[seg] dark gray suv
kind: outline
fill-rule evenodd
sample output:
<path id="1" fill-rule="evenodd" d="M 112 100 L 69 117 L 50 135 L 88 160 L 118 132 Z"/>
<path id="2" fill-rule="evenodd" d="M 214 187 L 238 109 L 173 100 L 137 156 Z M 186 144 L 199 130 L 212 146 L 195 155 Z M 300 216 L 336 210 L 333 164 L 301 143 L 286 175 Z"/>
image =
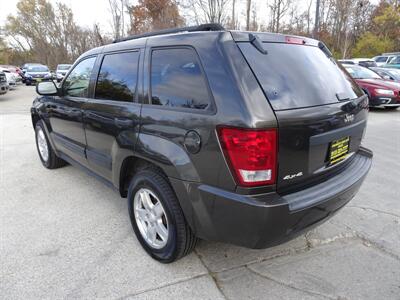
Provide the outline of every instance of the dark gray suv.
<path id="1" fill-rule="evenodd" d="M 197 239 L 220 241 L 253 248 L 264 248 L 284 242 L 322 222 L 339 210 L 356 194 L 371 166 L 372 152 L 360 146 L 367 125 L 368 99 L 346 72 L 337 64 L 324 44 L 313 39 L 277 34 L 228 31 L 215 24 L 176 29 L 130 37 L 84 53 L 71 68 L 60 86 L 48 81 L 37 85 L 38 98 L 34 100 L 31 111 L 40 160 L 46 168 L 53 169 L 68 163 L 75 165 L 101 180 L 127 198 L 132 226 L 140 243 L 153 258 L 165 263 L 171 262 L 189 253 L 195 246 Z"/>

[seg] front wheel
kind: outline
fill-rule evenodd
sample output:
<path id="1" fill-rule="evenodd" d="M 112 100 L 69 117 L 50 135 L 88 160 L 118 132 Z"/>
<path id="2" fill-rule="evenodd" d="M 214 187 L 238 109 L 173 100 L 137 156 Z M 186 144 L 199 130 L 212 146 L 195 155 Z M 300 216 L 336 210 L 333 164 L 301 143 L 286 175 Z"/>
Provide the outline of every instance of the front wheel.
<path id="1" fill-rule="evenodd" d="M 170 263 L 188 254 L 194 249 L 197 239 L 192 232 L 185 219 L 178 201 L 175 194 L 166 178 L 156 170 L 149 169 L 145 169 L 138 172 L 131 181 L 128 192 L 128 206 L 131 223 L 137 237 L 145 251 L 155 259 L 163 263 Z"/>

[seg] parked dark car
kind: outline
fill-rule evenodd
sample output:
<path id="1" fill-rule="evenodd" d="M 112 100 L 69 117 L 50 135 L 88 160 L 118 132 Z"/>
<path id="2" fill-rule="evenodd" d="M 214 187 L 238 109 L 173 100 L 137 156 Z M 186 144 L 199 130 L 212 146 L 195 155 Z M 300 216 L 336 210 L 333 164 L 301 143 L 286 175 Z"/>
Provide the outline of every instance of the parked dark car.
<path id="1" fill-rule="evenodd" d="M 366 68 L 360 66 L 350 65 L 344 65 L 345 68 L 357 83 L 364 91 L 368 95 L 369 99 L 369 106 L 374 107 L 383 107 L 387 109 L 397 109 L 400 105 L 400 84 L 383 78 L 379 75 L 373 71 Z"/>
<path id="2" fill-rule="evenodd" d="M 39 156 L 43 165 L 50 170 L 62 166 L 67 162 L 80 167 L 118 191 L 122 197 L 127 197 L 130 217 L 136 236 L 146 251 L 154 258 L 164 263 L 171 262 L 187 254 L 194 248 L 197 238 L 230 243 L 253 248 L 264 248 L 284 242 L 321 223 L 337 212 L 356 194 L 371 166 L 372 152 L 361 146 L 368 115 L 368 99 L 359 87 L 335 61 L 325 45 L 313 39 L 276 34 L 227 31 L 217 24 L 171 30 L 131 37 L 84 53 L 75 63 L 59 88 L 54 82 L 41 83 L 36 87 L 40 96 L 33 103 L 31 111 Z"/>
<path id="3" fill-rule="evenodd" d="M 26 63 L 22 65 L 21 68 L 21 69 L 24 74 L 27 70 L 27 68 L 30 66 L 41 65 L 43 64 L 37 63 Z"/>
<path id="4" fill-rule="evenodd" d="M 351 64 L 358 65 L 369 68 L 372 67 L 377 67 L 377 63 L 372 59 L 364 58 L 355 58 L 351 59 L 339 59 L 338 62 L 342 64 Z"/>
<path id="5" fill-rule="evenodd" d="M 0 71 L 0 95 L 7 93 L 9 88 L 8 85 L 6 75 L 4 72 Z"/>
<path id="6" fill-rule="evenodd" d="M 350 64 L 355 65 L 356 63 L 350 59 L 341 59 L 337 60 L 339 63 L 344 64 Z"/>
<path id="7" fill-rule="evenodd" d="M 52 80 L 52 75 L 48 67 L 44 65 L 29 65 L 26 69 L 25 74 L 24 72 L 25 79 L 25 83 L 26 85 L 30 85 L 35 84 L 42 81 L 47 81 Z"/>

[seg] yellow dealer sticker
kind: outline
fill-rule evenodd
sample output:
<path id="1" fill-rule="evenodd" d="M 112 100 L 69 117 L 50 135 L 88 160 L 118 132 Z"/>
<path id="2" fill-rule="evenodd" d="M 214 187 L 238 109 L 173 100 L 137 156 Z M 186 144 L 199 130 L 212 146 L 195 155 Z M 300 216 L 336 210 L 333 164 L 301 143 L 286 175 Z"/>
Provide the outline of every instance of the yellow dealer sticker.
<path id="1" fill-rule="evenodd" d="M 346 158 L 347 155 L 349 151 L 349 145 L 350 137 L 347 137 L 337 140 L 331 142 L 329 156 L 329 161 L 330 165 L 332 165 Z"/>

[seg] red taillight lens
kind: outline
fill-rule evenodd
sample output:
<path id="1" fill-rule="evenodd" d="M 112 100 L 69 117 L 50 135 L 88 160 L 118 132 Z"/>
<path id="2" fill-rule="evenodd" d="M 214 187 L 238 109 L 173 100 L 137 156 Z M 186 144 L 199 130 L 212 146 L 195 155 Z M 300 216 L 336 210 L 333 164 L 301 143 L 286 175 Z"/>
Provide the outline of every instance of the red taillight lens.
<path id="1" fill-rule="evenodd" d="M 257 186 L 274 184 L 276 180 L 277 154 L 277 129 L 259 130 L 225 127 L 219 127 L 217 129 L 221 145 L 227 160 L 234 174 L 239 185 L 244 186 Z"/>
<path id="2" fill-rule="evenodd" d="M 289 44 L 300 44 L 302 45 L 306 43 L 306 41 L 304 39 L 295 37 L 286 36 L 285 38 L 285 42 Z"/>

